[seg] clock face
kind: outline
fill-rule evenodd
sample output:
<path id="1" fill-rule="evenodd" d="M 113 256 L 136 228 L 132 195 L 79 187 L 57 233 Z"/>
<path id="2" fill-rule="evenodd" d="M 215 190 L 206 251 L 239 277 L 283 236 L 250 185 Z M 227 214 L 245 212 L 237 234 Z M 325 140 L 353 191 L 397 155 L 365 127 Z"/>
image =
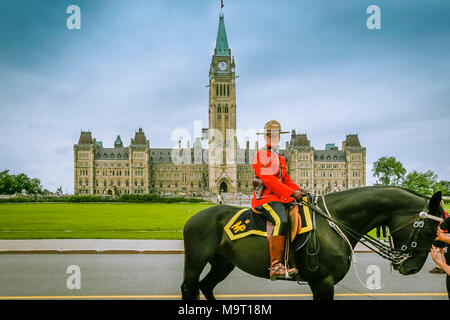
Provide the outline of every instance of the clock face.
<path id="1" fill-rule="evenodd" d="M 221 62 L 219 62 L 218 67 L 220 71 L 225 71 L 227 68 L 227 63 L 223 61 Z"/>

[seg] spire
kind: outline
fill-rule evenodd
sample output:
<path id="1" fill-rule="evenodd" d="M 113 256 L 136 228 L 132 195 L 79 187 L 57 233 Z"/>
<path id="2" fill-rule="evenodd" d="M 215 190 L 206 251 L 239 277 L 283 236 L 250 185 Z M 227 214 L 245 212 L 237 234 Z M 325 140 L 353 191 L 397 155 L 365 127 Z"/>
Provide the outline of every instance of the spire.
<path id="1" fill-rule="evenodd" d="M 78 144 L 81 145 L 88 145 L 93 143 L 92 136 L 90 131 L 81 131 L 81 132 Z"/>
<path id="2" fill-rule="evenodd" d="M 218 56 L 230 56 L 228 44 L 225 27 L 224 20 L 224 16 L 222 12 L 219 16 L 219 24 L 216 42 L 215 55 Z"/>
<path id="3" fill-rule="evenodd" d="M 115 141 L 114 146 L 115 147 L 123 147 L 123 145 L 122 141 L 120 137 L 120 135 L 118 135 Z"/>
<path id="4" fill-rule="evenodd" d="M 142 129 L 143 128 L 139 128 L 139 131 L 135 133 L 135 138 L 133 139 L 131 139 L 131 145 L 135 145 L 133 146 L 140 145 L 149 145 L 149 141 L 146 138 L 145 134 Z"/>

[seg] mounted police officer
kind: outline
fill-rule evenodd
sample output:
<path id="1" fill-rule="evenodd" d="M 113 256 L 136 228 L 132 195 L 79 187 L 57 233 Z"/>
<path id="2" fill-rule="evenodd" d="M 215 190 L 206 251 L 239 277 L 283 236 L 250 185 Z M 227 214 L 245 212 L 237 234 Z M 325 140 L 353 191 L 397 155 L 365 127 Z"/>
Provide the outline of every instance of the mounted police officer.
<path id="1" fill-rule="evenodd" d="M 264 136 L 266 143 L 265 147 L 259 150 L 256 154 L 253 163 L 253 167 L 256 177 L 260 179 L 263 185 L 263 191 L 259 192 L 255 191 L 252 199 L 252 207 L 253 211 L 263 214 L 270 221 L 274 224 L 274 228 L 273 235 L 269 236 L 270 266 L 270 279 L 275 280 L 298 273 L 298 270 L 294 268 L 286 269 L 283 263 L 283 257 L 285 248 L 286 234 L 289 232 L 287 208 L 292 209 L 298 209 L 293 205 L 294 199 L 300 200 L 307 192 L 292 181 L 287 172 L 287 166 L 285 158 L 279 154 L 278 148 L 280 140 L 280 135 L 289 132 L 282 132 L 280 123 L 274 120 L 267 122 L 264 128 Z"/>

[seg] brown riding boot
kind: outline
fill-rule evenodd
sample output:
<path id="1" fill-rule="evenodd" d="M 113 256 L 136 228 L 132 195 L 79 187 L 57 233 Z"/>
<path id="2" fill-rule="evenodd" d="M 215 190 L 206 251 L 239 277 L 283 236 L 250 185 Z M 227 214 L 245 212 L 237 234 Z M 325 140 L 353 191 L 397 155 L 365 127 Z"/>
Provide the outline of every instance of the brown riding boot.
<path id="1" fill-rule="evenodd" d="M 286 275 L 286 270 L 284 264 L 282 263 L 285 243 L 285 236 L 269 236 L 269 248 L 271 264 L 270 267 L 270 279 L 273 280 L 280 279 L 284 279 L 288 278 L 294 274 L 298 273 L 298 270 L 296 268 L 292 268 L 288 269 Z"/>

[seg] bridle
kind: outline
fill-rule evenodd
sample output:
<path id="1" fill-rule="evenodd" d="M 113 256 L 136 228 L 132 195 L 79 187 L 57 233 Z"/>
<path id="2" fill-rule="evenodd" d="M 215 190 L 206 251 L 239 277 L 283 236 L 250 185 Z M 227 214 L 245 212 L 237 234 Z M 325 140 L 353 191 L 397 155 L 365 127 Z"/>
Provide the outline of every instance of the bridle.
<path id="1" fill-rule="evenodd" d="M 336 226 L 340 227 L 358 241 L 365 239 L 361 243 L 382 257 L 390 261 L 395 265 L 399 265 L 412 256 L 414 251 L 430 251 L 426 248 L 417 248 L 417 241 L 421 231 L 425 224 L 425 220 L 429 219 L 442 222 L 444 219 L 428 214 L 425 210 L 428 204 L 428 201 L 426 201 L 422 211 L 412 219 L 391 231 L 391 235 L 399 231 L 412 224 L 414 229 L 410 233 L 406 242 L 401 246 L 400 250 L 394 248 L 391 238 L 389 246 L 381 242 L 366 234 L 362 234 L 352 229 L 337 221 L 331 216 L 325 203 L 325 199 L 322 195 L 322 200 L 326 209 L 328 214 L 326 214 L 316 205 L 312 205 L 308 202 L 302 201 L 301 205 L 305 205 L 322 216 L 327 219 L 330 225 L 338 234 L 343 233 Z"/>
<path id="2" fill-rule="evenodd" d="M 427 210 L 424 209 L 427 207 L 427 201 L 422 211 L 418 215 L 418 216 L 401 225 L 390 232 L 391 235 L 399 231 L 412 224 L 413 228 L 410 233 L 408 237 L 406 242 L 400 247 L 400 251 L 406 253 L 408 257 L 412 256 L 413 251 L 420 251 L 425 252 L 429 251 L 429 248 L 423 248 L 417 247 L 417 241 L 422 230 L 425 225 L 425 221 L 428 219 L 440 222 L 442 222 L 444 218 L 437 217 L 429 214 Z"/>

